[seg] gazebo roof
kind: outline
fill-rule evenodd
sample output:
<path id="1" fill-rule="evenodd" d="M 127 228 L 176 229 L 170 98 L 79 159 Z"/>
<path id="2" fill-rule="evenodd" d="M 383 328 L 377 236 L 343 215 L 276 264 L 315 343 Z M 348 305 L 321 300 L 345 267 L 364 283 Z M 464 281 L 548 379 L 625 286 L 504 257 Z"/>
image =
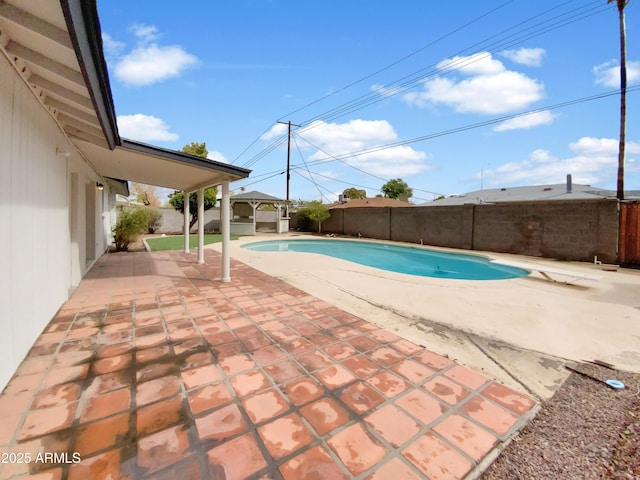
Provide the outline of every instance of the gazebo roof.
<path id="1" fill-rule="evenodd" d="M 253 201 L 258 201 L 268 203 L 277 203 L 284 202 L 285 200 L 260 192 L 254 190 L 254 191 L 247 192 L 231 196 L 230 199 L 231 202 L 246 201 L 246 202 Z"/>

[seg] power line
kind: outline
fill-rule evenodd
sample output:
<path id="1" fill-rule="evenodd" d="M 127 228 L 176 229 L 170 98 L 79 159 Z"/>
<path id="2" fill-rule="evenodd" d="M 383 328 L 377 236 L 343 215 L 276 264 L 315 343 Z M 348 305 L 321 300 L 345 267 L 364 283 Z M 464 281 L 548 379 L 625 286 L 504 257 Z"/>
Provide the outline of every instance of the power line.
<path id="1" fill-rule="evenodd" d="M 319 151 L 341 163 L 348 167 L 358 171 L 379 180 L 385 182 L 389 180 L 388 178 L 381 177 L 366 171 L 356 166 L 352 165 L 340 158 L 335 157 L 299 134 L 295 135 L 300 138 L 310 145 L 315 148 Z M 420 191 L 434 195 L 440 195 L 440 193 L 430 191 L 426 190 L 420 190 Z M 369 186 L 364 188 L 370 188 Z M 343 183 L 348 183 L 347 181 Z"/>
<path id="2" fill-rule="evenodd" d="M 255 144 L 271 129 L 274 124 L 273 123 L 268 127 L 257 137 L 239 154 L 229 163 L 233 164 L 243 155 Z"/>
<path id="3" fill-rule="evenodd" d="M 508 1 L 453 30 L 422 47 L 379 69 L 334 91 L 315 100 L 287 114 L 283 115 L 280 119 L 293 115 L 305 109 L 350 88 L 383 72 L 386 71 L 432 46 L 459 32 L 485 18 L 509 4 L 515 0 L 508 0 Z"/>
<path id="4" fill-rule="evenodd" d="M 357 187 L 364 188 L 369 190 L 380 191 L 380 188 L 376 187 L 367 186 L 337 179 L 326 175 L 321 174 L 317 172 L 313 172 L 314 175 L 328 179 L 332 181 L 353 187 Z M 418 191 L 430 194 L 436 196 L 441 194 L 433 192 L 415 188 L 411 187 L 413 191 Z M 419 200 L 428 200 L 420 197 L 411 196 Z M 389 179 L 382 179 L 386 182 Z M 331 190 L 324 188 L 329 191 Z M 296 173 L 300 175 L 297 171 Z"/>
<path id="5" fill-rule="evenodd" d="M 440 42 L 479 21 L 489 16 L 500 9 L 513 2 L 515 0 L 508 0 L 497 7 L 481 15 L 420 48 L 382 68 L 339 89 L 287 114 L 280 117 L 279 122 L 282 118 L 292 116 L 296 113 L 335 95 L 372 77 L 387 70 L 400 63 L 414 56 L 420 52 Z M 270 150 L 264 154 L 259 153 L 243 165 L 243 167 L 248 167 L 254 164 L 273 150 L 272 145 L 266 148 Z M 268 128 L 237 156 L 231 162 L 234 163 L 250 149 L 273 125 Z"/>
<path id="6" fill-rule="evenodd" d="M 515 114 L 498 117 L 484 121 L 466 125 L 397 142 L 381 145 L 358 151 L 341 153 L 335 155 L 327 153 L 301 136 L 300 131 L 295 132 L 295 135 L 327 155 L 327 156 L 304 164 L 291 164 L 291 170 L 297 173 L 296 170 L 310 166 L 338 161 L 342 163 L 346 159 L 373 153 L 387 149 L 425 141 L 470 130 L 500 123 L 512 119 L 528 115 L 567 107 L 614 96 L 620 94 L 619 89 L 598 94 L 579 98 Z M 246 186 L 255 184 L 285 173 L 281 170 L 264 173 L 254 178 L 267 177 L 244 185 Z M 627 88 L 627 93 L 635 92 L 640 90 L 640 83 Z M 436 195 L 439 193 L 414 188 L 414 190 Z M 333 181 L 353 185 L 353 183 L 327 177 Z M 373 177 L 386 181 L 389 180 L 363 171 Z M 352 168 L 361 170 L 347 163 Z M 323 176 L 316 171 L 315 175 Z"/>
<path id="7" fill-rule="evenodd" d="M 314 160 L 311 164 L 356 157 L 396 147 L 424 141 L 435 138 L 495 124 L 519 117 L 565 107 L 596 100 L 621 94 L 619 90 L 616 90 L 568 101 L 515 114 L 503 116 L 472 124 L 401 141 L 369 148 L 354 152 L 350 152 Z M 640 84 L 627 88 L 627 93 L 640 90 Z"/>
<path id="8" fill-rule="evenodd" d="M 316 127 L 312 123 L 321 119 L 325 122 L 330 122 L 389 98 L 403 93 L 421 83 L 442 77 L 489 56 L 494 53 L 508 49 L 533 38 L 605 11 L 609 8 L 597 0 L 591 3 L 595 6 L 586 5 L 541 22 L 515 33 L 509 35 L 504 39 L 484 45 L 482 44 L 529 22 L 534 19 L 557 8 L 552 8 L 516 25 L 451 55 L 455 58 L 471 51 L 486 51 L 485 55 L 470 58 L 464 57 L 450 64 L 446 70 L 439 69 L 437 64 L 432 64 L 376 89 L 310 118 L 301 123 L 306 126 L 302 131 Z M 529 33 L 523 33 L 536 27 L 540 28 Z M 544 25 L 555 20 L 555 24 Z M 521 37 L 515 37 L 518 33 Z M 508 38 L 513 38 L 507 42 Z"/>
<path id="9" fill-rule="evenodd" d="M 308 167 L 300 149 L 296 139 L 294 135 L 294 142 L 295 144 L 301 159 L 302 160 L 309 175 L 309 177 L 318 191 L 321 197 L 326 199 L 321 190 L 320 187 L 315 180 L 309 168 Z"/>
<path id="10" fill-rule="evenodd" d="M 299 172 L 295 171 L 293 172 L 302 178 L 313 183 L 316 187 L 317 188 L 321 198 L 329 202 L 329 198 L 323 193 L 322 193 L 321 189 L 326 191 L 330 194 L 331 194 L 335 193 L 329 189 L 323 186 L 318 184 L 310 177 L 309 178 L 303 175 Z"/>
<path id="11" fill-rule="evenodd" d="M 565 6 L 574 0 L 569 0 L 561 4 L 547 9 L 537 14 L 456 53 L 454 57 L 476 49 L 489 50 L 484 56 L 507 49 L 535 37 L 608 10 L 608 6 L 599 0 L 595 0 L 587 4 L 558 14 L 520 30 L 515 30 Z M 302 124 L 302 132 L 319 125 L 316 121 L 322 118 L 325 123 L 332 121 L 405 92 L 420 83 L 432 79 L 441 77 L 481 59 L 480 57 L 462 59 L 452 64 L 444 71 L 438 69 L 438 64 L 430 65 L 387 84 L 372 92 L 362 95 L 306 120 Z M 334 92 L 291 112 L 296 113 L 378 74 L 385 71 L 431 46 L 488 16 L 509 4 L 510 0 L 402 58 Z M 284 142 L 284 136 L 244 163 L 246 167 L 253 165 L 270 153 Z M 486 43 L 514 30 L 515 32 L 491 43 Z"/>
<path id="12" fill-rule="evenodd" d="M 263 158 L 276 149 L 286 141 L 287 137 L 286 135 L 282 135 L 275 140 L 268 146 L 264 148 L 264 149 L 242 165 L 242 167 L 247 168 L 251 167 L 253 165 Z"/>

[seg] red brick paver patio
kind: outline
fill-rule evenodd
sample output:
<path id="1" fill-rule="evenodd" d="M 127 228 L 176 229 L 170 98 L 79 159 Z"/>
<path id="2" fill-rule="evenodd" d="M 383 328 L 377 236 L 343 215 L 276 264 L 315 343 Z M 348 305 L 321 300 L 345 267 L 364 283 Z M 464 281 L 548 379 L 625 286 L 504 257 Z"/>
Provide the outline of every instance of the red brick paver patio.
<path id="1" fill-rule="evenodd" d="M 219 253 L 206 251 L 208 265 L 197 265 L 195 256 L 178 252 L 111 254 L 102 257 L 39 338 L 0 397 L 0 478 L 75 479 L 353 479 L 460 479 L 476 471 L 483 459 L 524 424 L 533 413 L 536 402 L 464 367 L 239 262 L 232 261 L 232 283 L 220 283 Z"/>

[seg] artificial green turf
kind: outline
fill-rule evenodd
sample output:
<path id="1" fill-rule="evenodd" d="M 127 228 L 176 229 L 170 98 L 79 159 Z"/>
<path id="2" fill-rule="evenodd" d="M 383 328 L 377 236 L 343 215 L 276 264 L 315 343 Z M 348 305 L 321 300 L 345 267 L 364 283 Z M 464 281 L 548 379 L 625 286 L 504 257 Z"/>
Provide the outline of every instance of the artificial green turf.
<path id="1" fill-rule="evenodd" d="M 184 235 L 172 235 L 163 237 L 150 238 L 146 240 L 152 251 L 177 250 L 184 248 Z M 204 243 L 206 245 L 214 243 L 218 243 L 222 241 L 222 234 L 205 234 Z M 197 247 L 198 243 L 198 235 L 189 235 L 189 241 L 190 247 Z M 230 235 L 231 240 L 235 240 L 240 237 L 236 235 Z"/>

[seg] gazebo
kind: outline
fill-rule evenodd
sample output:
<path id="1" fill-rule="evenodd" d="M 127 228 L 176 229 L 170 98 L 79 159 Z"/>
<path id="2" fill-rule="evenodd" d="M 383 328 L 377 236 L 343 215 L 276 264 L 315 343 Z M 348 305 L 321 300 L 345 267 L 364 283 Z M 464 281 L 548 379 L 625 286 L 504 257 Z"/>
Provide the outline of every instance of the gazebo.
<path id="1" fill-rule="evenodd" d="M 289 232 L 289 217 L 283 217 L 283 211 L 287 201 L 258 191 L 251 191 L 235 195 L 230 197 L 230 202 L 232 213 L 231 223 L 230 227 L 231 233 L 241 235 L 255 235 L 257 230 L 258 223 L 271 225 L 273 230 L 277 233 Z M 259 207 L 264 205 L 272 205 L 275 210 L 266 212 L 259 210 Z M 272 213 L 271 218 L 258 219 L 258 213 Z"/>

